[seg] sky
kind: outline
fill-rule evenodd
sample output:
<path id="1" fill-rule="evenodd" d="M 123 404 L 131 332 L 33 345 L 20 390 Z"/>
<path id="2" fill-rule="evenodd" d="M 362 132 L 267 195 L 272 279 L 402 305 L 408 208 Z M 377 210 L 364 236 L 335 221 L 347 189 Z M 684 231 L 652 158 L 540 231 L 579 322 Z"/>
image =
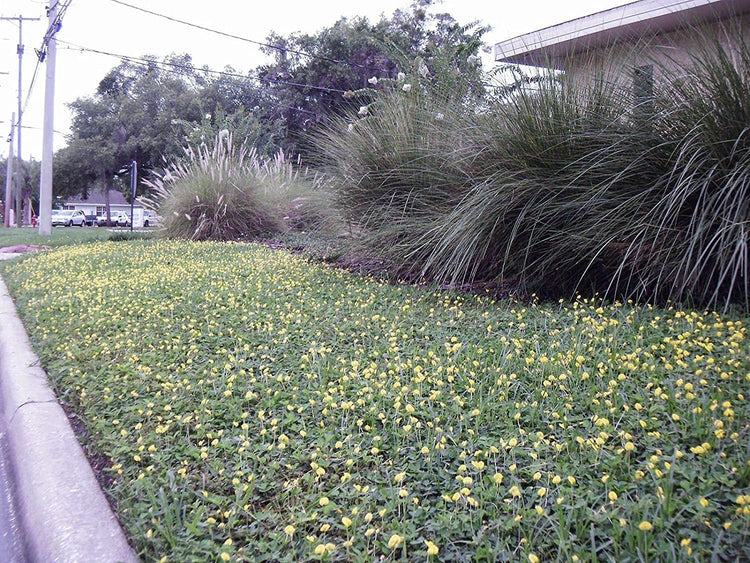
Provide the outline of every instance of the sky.
<path id="1" fill-rule="evenodd" d="M 54 150 L 65 146 L 70 124 L 69 103 L 80 97 L 92 95 L 103 76 L 120 61 L 115 58 L 69 48 L 63 41 L 92 49 L 130 56 L 154 55 L 159 58 L 172 53 L 190 53 L 196 66 L 206 65 L 216 71 L 228 65 L 243 74 L 269 59 L 257 47 L 245 42 L 219 36 L 147 14 L 119 4 L 112 0 L 72 0 L 58 35 L 55 93 Z M 357 0 L 278 0 L 271 2 L 226 0 L 124 0 L 129 4 L 246 38 L 262 41 L 273 31 L 283 35 L 298 31 L 312 33 L 331 25 L 340 18 L 360 16 L 376 21 L 383 14 L 389 16 L 397 9 L 409 9 L 410 0 L 361 1 Z M 478 20 L 492 27 L 484 39 L 488 45 L 545 27 L 627 3 L 628 0 L 529 0 L 523 1 L 445 0 L 432 11 L 447 12 L 463 24 Z M 34 50 L 40 47 L 47 25 L 45 0 L 0 0 L 0 17 L 25 17 L 42 19 L 23 22 L 22 101 L 26 106 L 22 121 L 22 152 L 24 158 L 41 158 L 45 75 L 45 64 L 40 64 L 33 88 L 29 91 L 37 60 Z M 7 155 L 11 116 L 18 104 L 18 62 L 17 49 L 19 30 L 18 21 L 0 21 L 0 156 Z M 491 55 L 486 54 L 483 61 L 485 68 L 494 64 Z"/>

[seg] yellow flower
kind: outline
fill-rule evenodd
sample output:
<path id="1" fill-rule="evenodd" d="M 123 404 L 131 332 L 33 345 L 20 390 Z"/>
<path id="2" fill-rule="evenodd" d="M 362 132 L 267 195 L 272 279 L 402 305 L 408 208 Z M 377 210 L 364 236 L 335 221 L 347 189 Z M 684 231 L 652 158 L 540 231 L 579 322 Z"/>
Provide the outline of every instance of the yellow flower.
<path id="1" fill-rule="evenodd" d="M 324 496 L 319 499 L 319 505 L 322 506 L 327 506 L 329 503 L 330 502 L 328 498 Z"/>
<path id="2" fill-rule="evenodd" d="M 284 533 L 288 535 L 288 536 L 292 536 L 295 532 L 295 527 L 292 525 L 286 525 L 284 529 Z"/>
<path id="3" fill-rule="evenodd" d="M 521 496 L 521 492 L 518 486 L 515 485 L 511 487 L 509 491 L 510 493 L 513 497 L 517 497 Z"/>
<path id="4" fill-rule="evenodd" d="M 611 501 L 615 502 L 618 498 L 618 496 L 614 491 L 610 491 L 608 495 L 608 497 Z"/>
<path id="5" fill-rule="evenodd" d="M 639 530 L 644 531 L 648 531 L 652 530 L 653 526 L 650 521 L 641 521 L 638 526 Z"/>
<path id="6" fill-rule="evenodd" d="M 223 552 L 220 556 L 221 560 L 227 562 L 225 561 L 230 561 L 231 557 L 228 553 Z"/>
<path id="7" fill-rule="evenodd" d="M 543 487 L 544 488 L 540 488 L 537 492 L 537 494 L 540 498 L 545 496 L 547 491 L 547 489 Z"/>
<path id="8" fill-rule="evenodd" d="M 403 537 L 397 534 L 393 534 L 390 538 L 387 545 L 391 549 L 395 549 L 401 545 L 403 543 L 404 539 Z"/>
<path id="9" fill-rule="evenodd" d="M 425 543 L 427 547 L 427 555 L 429 556 L 433 556 L 438 555 L 439 551 L 439 547 L 436 544 L 429 540 L 425 540 Z"/>
<path id="10" fill-rule="evenodd" d="M 503 480 L 503 475 L 500 473 L 495 473 L 493 476 L 493 480 L 495 484 L 501 484 Z"/>
<path id="11" fill-rule="evenodd" d="M 350 527 L 352 524 L 352 520 L 348 517 L 344 516 L 341 521 L 346 528 Z"/>
<path id="12" fill-rule="evenodd" d="M 533 553 L 531 553 L 528 555 L 528 559 L 529 563 L 539 563 L 540 560 L 538 556 Z"/>
<path id="13" fill-rule="evenodd" d="M 325 553 L 326 549 L 324 544 L 319 544 L 314 548 L 314 553 L 317 555 L 322 555 Z"/>
<path id="14" fill-rule="evenodd" d="M 703 507 L 707 507 L 709 505 L 709 501 L 704 497 L 701 497 L 699 500 L 699 504 Z"/>

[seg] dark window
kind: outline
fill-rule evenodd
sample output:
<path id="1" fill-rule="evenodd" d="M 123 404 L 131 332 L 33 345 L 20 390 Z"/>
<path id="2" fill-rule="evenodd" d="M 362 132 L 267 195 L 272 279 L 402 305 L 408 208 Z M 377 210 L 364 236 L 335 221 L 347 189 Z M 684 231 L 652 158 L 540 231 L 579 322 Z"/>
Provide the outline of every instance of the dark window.
<path id="1" fill-rule="evenodd" d="M 647 119 L 653 112 L 654 83 L 653 78 L 653 65 L 646 65 L 644 66 L 636 67 L 633 72 L 634 113 L 637 119 Z"/>

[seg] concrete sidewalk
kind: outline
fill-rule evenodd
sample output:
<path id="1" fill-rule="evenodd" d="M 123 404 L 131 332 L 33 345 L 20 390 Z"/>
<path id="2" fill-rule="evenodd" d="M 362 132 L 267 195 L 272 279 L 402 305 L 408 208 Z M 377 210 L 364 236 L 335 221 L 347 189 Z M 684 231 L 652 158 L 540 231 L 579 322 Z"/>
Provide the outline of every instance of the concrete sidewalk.
<path id="1" fill-rule="evenodd" d="M 28 560 L 21 531 L 20 521 L 18 517 L 15 498 L 15 484 L 8 466 L 9 458 L 5 429 L 0 427 L 0 560 L 9 563 L 24 563 Z"/>
<path id="2" fill-rule="evenodd" d="M 47 383 L 46 373 L 41 368 L 3 281 L 0 278 L 0 393 L 2 421 L 7 432 L 9 466 L 16 484 L 15 493 L 24 538 L 30 560 L 42 562 L 133 562 L 139 560 L 128 544 L 123 532 L 102 491 L 63 410 Z"/>

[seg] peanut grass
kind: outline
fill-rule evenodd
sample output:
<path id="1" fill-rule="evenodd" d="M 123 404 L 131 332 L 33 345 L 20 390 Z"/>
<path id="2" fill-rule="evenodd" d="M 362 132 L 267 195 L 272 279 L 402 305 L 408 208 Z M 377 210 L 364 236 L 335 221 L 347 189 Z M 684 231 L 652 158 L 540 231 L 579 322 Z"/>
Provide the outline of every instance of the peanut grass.
<path id="1" fill-rule="evenodd" d="M 750 559 L 749 352 L 747 315 L 584 299 L 548 304 L 502 301 L 362 278 L 257 245 L 171 241 L 132 241 L 61 247 L 0 266 L 42 362 L 61 400 L 85 424 L 87 448 L 106 457 L 107 492 L 134 548 L 145 561 L 193 561 L 552 560 L 743 560 Z"/>

